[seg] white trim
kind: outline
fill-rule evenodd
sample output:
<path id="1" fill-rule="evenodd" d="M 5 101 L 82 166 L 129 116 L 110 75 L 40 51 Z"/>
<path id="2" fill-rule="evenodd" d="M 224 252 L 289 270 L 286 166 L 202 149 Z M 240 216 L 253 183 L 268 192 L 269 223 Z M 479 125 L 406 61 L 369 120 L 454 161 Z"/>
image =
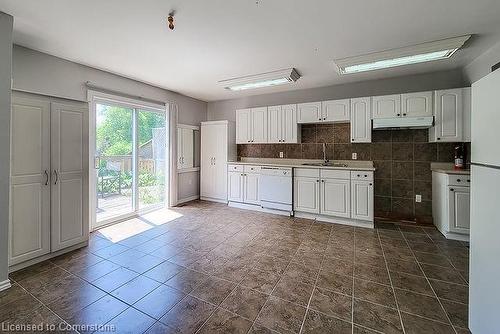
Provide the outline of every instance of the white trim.
<path id="1" fill-rule="evenodd" d="M 200 200 L 214 202 L 226 204 L 228 203 L 227 200 L 223 199 L 219 199 L 207 197 L 200 197 Z"/>
<path id="2" fill-rule="evenodd" d="M 169 175 L 168 189 L 169 193 L 168 200 L 168 207 L 172 207 L 177 205 L 178 195 L 178 182 L 177 163 L 178 159 L 177 154 L 177 138 L 178 134 L 177 130 L 178 120 L 178 107 L 176 103 L 172 103 L 168 105 L 169 111 L 168 133 L 169 143 L 169 157 L 168 168 L 170 172 Z"/>
<path id="3" fill-rule="evenodd" d="M 178 123 L 177 126 L 178 128 L 182 128 L 194 130 L 198 130 L 198 131 L 200 130 L 200 126 L 185 124 Z"/>
<path id="4" fill-rule="evenodd" d="M 270 209 L 261 207 L 260 205 L 246 204 L 247 203 L 231 202 L 232 201 L 228 202 L 228 206 L 241 209 L 250 210 L 268 213 L 280 215 L 285 216 L 289 216 L 287 217 L 293 216 L 293 211 L 286 211 Z"/>
<path id="5" fill-rule="evenodd" d="M 58 256 L 72 251 L 83 247 L 88 246 L 88 240 L 83 242 L 67 248 L 62 249 L 58 251 L 51 253 L 17 264 L 13 265 L 9 267 L 9 273 L 15 272 L 16 271 L 30 266 Z"/>
<path id="6" fill-rule="evenodd" d="M 177 172 L 179 174 L 185 173 L 198 172 L 200 171 L 200 167 L 194 167 L 190 168 L 178 169 Z"/>
<path id="7" fill-rule="evenodd" d="M 177 205 L 181 204 L 195 200 L 199 199 L 201 197 L 198 195 L 193 195 L 195 196 L 191 196 L 183 199 L 179 199 L 177 202 Z"/>
<path id="8" fill-rule="evenodd" d="M 0 291 L 6 290 L 7 289 L 11 287 L 11 283 L 9 279 L 5 280 L 1 282 L 0 283 Z"/>
<path id="9" fill-rule="evenodd" d="M 201 122 L 201 125 L 205 125 L 220 124 L 229 124 L 229 121 L 227 120 L 221 120 L 219 121 L 207 121 Z"/>
<path id="10" fill-rule="evenodd" d="M 336 217 L 328 217 L 323 215 L 313 214 L 303 212 L 299 212 L 295 211 L 295 217 L 300 218 L 311 219 L 323 222 L 352 226 L 359 227 L 369 228 L 374 229 L 374 223 L 370 221 L 366 221 Z"/>

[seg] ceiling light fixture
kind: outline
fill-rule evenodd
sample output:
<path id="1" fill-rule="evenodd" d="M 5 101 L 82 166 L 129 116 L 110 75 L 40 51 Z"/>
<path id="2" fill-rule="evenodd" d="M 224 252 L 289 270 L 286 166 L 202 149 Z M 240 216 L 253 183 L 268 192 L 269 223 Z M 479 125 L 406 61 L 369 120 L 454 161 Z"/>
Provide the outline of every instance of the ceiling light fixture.
<path id="1" fill-rule="evenodd" d="M 395 49 L 353 57 L 334 60 L 340 74 L 349 74 L 382 69 L 420 63 L 450 58 L 471 36 L 468 35 L 464 36 L 415 45 L 407 47 Z"/>
<path id="2" fill-rule="evenodd" d="M 274 86 L 292 83 L 296 81 L 300 78 L 300 74 L 293 68 L 288 69 L 264 73 L 255 75 L 247 76 L 225 80 L 219 81 L 219 84 L 223 85 L 225 89 L 233 91 L 239 91 L 243 90 L 261 88 Z"/>
<path id="3" fill-rule="evenodd" d="M 170 12 L 168 18 L 167 17 L 168 25 L 168 26 L 170 30 L 174 30 L 175 26 L 174 25 L 174 19 L 175 11 L 171 11 L 173 12 Z"/>

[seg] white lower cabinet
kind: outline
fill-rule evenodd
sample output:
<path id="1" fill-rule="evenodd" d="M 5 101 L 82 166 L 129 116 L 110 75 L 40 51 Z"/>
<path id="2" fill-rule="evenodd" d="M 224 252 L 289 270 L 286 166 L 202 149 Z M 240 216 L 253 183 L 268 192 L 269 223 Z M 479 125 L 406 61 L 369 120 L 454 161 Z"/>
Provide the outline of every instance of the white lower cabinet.
<path id="1" fill-rule="evenodd" d="M 320 181 L 319 178 L 305 177 L 300 177 L 294 177 L 294 210 L 304 212 L 320 214 L 320 189 L 319 185 Z"/>
<path id="2" fill-rule="evenodd" d="M 468 240 L 470 231 L 470 175 L 464 175 L 450 174 L 438 172 L 432 172 L 432 208 L 434 224 L 441 233 L 448 239 L 463 240 Z"/>
<path id="3" fill-rule="evenodd" d="M 373 222 L 373 172 L 369 171 L 323 170 L 304 169 L 296 169 L 294 180 L 294 210 L 298 212 L 303 212 L 311 214 L 317 214 L 320 221 L 322 217 L 342 218 L 355 221 L 364 221 Z"/>
<path id="4" fill-rule="evenodd" d="M 10 203 L 12 210 L 11 218 L 9 222 L 9 265 L 15 265 L 87 241 L 89 236 L 88 213 L 88 108 L 86 104 L 76 103 L 55 103 L 46 97 L 15 93 L 12 100 L 11 147 L 12 151 L 11 170 L 11 196 Z"/>
<path id="5" fill-rule="evenodd" d="M 373 184 L 371 181 L 357 180 L 352 180 L 351 183 L 352 192 L 351 193 L 351 199 L 352 209 L 351 214 L 353 219 L 373 221 Z"/>
<path id="6" fill-rule="evenodd" d="M 351 214 L 350 205 L 350 180 L 336 179 L 321 179 L 321 214 L 349 218 Z"/>
<path id="7" fill-rule="evenodd" d="M 228 201 L 249 204 L 260 205 L 259 188 L 259 178 L 258 167 L 252 166 L 230 165 L 228 167 Z"/>

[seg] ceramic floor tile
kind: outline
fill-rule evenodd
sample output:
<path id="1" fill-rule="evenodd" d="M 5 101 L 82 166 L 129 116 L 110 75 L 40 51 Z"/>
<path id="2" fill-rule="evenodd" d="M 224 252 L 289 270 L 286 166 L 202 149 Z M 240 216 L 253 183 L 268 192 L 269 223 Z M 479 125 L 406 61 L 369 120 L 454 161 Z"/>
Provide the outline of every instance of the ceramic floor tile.
<path id="1" fill-rule="evenodd" d="M 239 286 L 233 290 L 230 294 L 223 302 L 220 306 L 245 318 L 249 319 L 253 321 L 256 317 L 267 299 L 268 295 L 262 293 L 245 287 Z"/>
<path id="2" fill-rule="evenodd" d="M 328 315 L 340 318 L 349 322 L 353 321 L 352 320 L 352 297 L 338 293 L 328 290 L 319 288 L 315 288 L 313 295 L 311 299 L 309 307 L 314 310 L 321 312 Z"/>
<path id="3" fill-rule="evenodd" d="M 118 288 L 138 276 L 138 274 L 132 271 L 122 267 L 103 276 L 92 282 L 92 284 L 105 291 L 110 292 Z"/>
<path id="4" fill-rule="evenodd" d="M 136 302 L 133 307 L 150 316 L 156 319 L 159 319 L 165 314 L 181 300 L 185 297 L 185 294 L 179 291 L 164 285 L 162 285 L 157 288 Z"/>
<path id="5" fill-rule="evenodd" d="M 286 331 L 295 333 L 299 333 L 306 309 L 303 307 L 272 296 L 267 301 L 256 320 L 256 323 L 265 327 L 278 331 Z"/>
<path id="6" fill-rule="evenodd" d="M 267 294 L 270 294 L 275 285 L 279 282 L 280 276 L 276 274 L 271 274 L 267 272 L 258 270 L 251 270 L 243 279 L 240 283 L 243 286 L 254 289 Z"/>
<path id="7" fill-rule="evenodd" d="M 448 324 L 443 323 L 429 320 L 424 318 L 402 312 L 401 315 L 406 334 L 453 334 L 455 333 L 452 327 Z"/>
<path id="8" fill-rule="evenodd" d="M 237 334 L 246 334 L 250 328 L 253 323 L 233 313 L 232 313 L 220 308 L 215 311 L 207 321 L 200 329 L 197 333 L 204 334 L 218 333 Z"/>
<path id="9" fill-rule="evenodd" d="M 452 301 L 459 302 L 464 304 L 468 304 L 469 287 L 465 285 L 450 283 L 441 281 L 433 280 L 429 280 L 436 294 L 440 298 L 447 299 Z"/>
<path id="10" fill-rule="evenodd" d="M 302 333 L 313 334 L 331 333 L 340 334 L 350 334 L 352 330 L 352 323 L 344 321 L 337 318 L 327 316 L 323 314 L 316 312 L 313 310 L 308 310 L 308 311 L 303 327 Z"/>
<path id="11" fill-rule="evenodd" d="M 108 326 L 112 325 L 115 329 L 114 333 L 142 333 L 144 332 L 155 323 L 155 320 L 147 315 L 133 308 L 128 308 L 128 309 L 107 323 Z"/>
<path id="12" fill-rule="evenodd" d="M 396 308 L 395 297 L 391 286 L 384 285 L 369 281 L 359 279 L 355 279 L 354 284 L 354 297 L 360 299 L 383 305 L 389 307 Z"/>
<path id="13" fill-rule="evenodd" d="M 390 334 L 395 333 L 403 333 L 400 317 L 397 310 L 368 302 L 359 300 L 355 300 L 354 305 L 354 323 L 381 332 Z"/>
<path id="14" fill-rule="evenodd" d="M 272 295 L 303 306 L 306 307 L 313 291 L 313 285 L 308 284 L 292 279 L 285 277 L 278 282 L 272 293 Z"/>
<path id="15" fill-rule="evenodd" d="M 231 282 L 220 279 L 213 277 L 209 277 L 211 278 L 206 279 L 203 283 L 194 289 L 190 294 L 200 299 L 216 305 L 220 304 L 229 294 L 234 288 L 236 284 Z"/>
<path id="16" fill-rule="evenodd" d="M 453 325 L 463 328 L 468 328 L 468 308 L 467 304 L 464 304 L 446 300 L 440 299 L 441 302 L 445 310 Z"/>
<path id="17" fill-rule="evenodd" d="M 404 312 L 410 313 L 429 318 L 438 321 L 447 322 L 446 314 L 444 312 L 437 298 L 416 293 L 411 292 L 406 290 L 395 289 L 396 296 L 400 310 Z"/>
<path id="18" fill-rule="evenodd" d="M 193 333 L 197 331 L 209 317 L 215 309 L 215 306 L 194 297 L 187 296 L 182 300 L 160 319 L 160 322 L 172 328 L 179 333 Z"/>
<path id="19" fill-rule="evenodd" d="M 159 286 L 160 283 L 144 276 L 138 276 L 110 293 L 113 295 L 113 296 L 131 305 L 144 297 Z"/>
<path id="20" fill-rule="evenodd" d="M 390 274 L 393 286 L 397 288 L 408 290 L 431 296 L 435 296 L 426 278 L 421 276 L 412 275 L 398 272 L 391 272 Z"/>

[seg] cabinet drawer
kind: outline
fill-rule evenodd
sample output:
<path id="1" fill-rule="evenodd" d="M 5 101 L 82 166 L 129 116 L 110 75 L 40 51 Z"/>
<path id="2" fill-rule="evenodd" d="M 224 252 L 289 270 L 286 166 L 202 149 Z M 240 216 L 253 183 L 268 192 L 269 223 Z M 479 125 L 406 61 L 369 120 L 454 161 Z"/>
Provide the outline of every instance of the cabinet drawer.
<path id="1" fill-rule="evenodd" d="M 247 173 L 260 173 L 261 166 L 251 166 L 245 165 L 243 169 L 244 172 Z"/>
<path id="2" fill-rule="evenodd" d="M 296 168 L 294 172 L 294 176 L 297 177 L 304 177 L 319 178 L 320 174 L 320 170 L 319 169 L 309 168 Z"/>
<path id="3" fill-rule="evenodd" d="M 373 172 L 369 171 L 351 171 L 351 179 L 354 180 L 373 180 Z"/>
<path id="4" fill-rule="evenodd" d="M 228 165 L 228 171 L 230 171 L 243 172 L 244 168 L 244 166 L 242 165 Z"/>
<path id="5" fill-rule="evenodd" d="M 448 178 L 448 183 L 451 187 L 451 185 L 456 186 L 470 186 L 470 175 L 449 175 Z"/>
<path id="6" fill-rule="evenodd" d="M 325 169 L 321 170 L 321 178 L 324 179 L 344 179 L 349 180 L 350 178 L 350 171 L 344 170 L 330 170 Z"/>

